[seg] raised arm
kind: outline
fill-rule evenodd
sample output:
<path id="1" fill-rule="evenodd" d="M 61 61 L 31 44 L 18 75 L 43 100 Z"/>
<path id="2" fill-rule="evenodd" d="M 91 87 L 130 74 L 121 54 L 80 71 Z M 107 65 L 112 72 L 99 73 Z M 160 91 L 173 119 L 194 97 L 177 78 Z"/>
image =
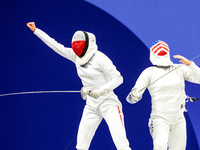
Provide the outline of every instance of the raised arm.
<path id="1" fill-rule="evenodd" d="M 75 58 L 76 58 L 75 54 L 72 49 L 73 48 L 68 48 L 63 45 L 59 43 L 55 40 L 52 38 L 47 34 L 41 30 L 37 28 L 36 27 L 35 23 L 33 22 L 29 22 L 28 24 L 27 22 L 27 27 L 32 31 L 33 31 L 35 35 L 39 38 L 48 46 L 56 52 L 62 56 L 70 60 L 75 63 Z"/>
<path id="2" fill-rule="evenodd" d="M 186 65 L 188 65 L 183 68 L 182 66 L 182 69 L 184 73 L 185 80 L 187 80 L 187 81 L 195 83 L 200 84 L 200 68 L 192 61 L 190 61 L 184 57 L 180 55 L 174 55 L 173 57 L 181 60 L 180 61 L 180 62 Z"/>

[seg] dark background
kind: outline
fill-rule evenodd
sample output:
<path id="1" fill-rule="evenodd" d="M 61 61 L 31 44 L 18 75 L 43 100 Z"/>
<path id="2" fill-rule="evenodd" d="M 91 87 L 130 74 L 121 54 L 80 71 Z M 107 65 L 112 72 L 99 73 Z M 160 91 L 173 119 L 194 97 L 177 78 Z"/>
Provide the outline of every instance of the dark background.
<path id="1" fill-rule="evenodd" d="M 134 105 L 127 103 L 125 99 L 140 73 L 150 65 L 148 49 L 138 37 L 124 25 L 110 15 L 95 6 L 80 0 L 71 0 L 59 1 L 49 0 L 35 1 L 31 0 L 27 1 L 23 0 L 15 1 L 8 0 L 0 2 L 0 25 L 1 29 L 0 40 L 1 49 L 0 54 L 0 67 L 1 71 L 0 76 L 0 94 L 27 91 L 39 91 L 80 90 L 82 86 L 81 82 L 77 75 L 75 65 L 70 61 L 57 54 L 48 47 L 39 39 L 26 27 L 26 23 L 30 21 L 34 21 L 36 26 L 67 47 L 71 47 L 71 39 L 75 31 L 80 30 L 84 30 L 96 34 L 98 49 L 107 55 L 113 62 L 124 78 L 124 83 L 115 90 L 123 105 L 123 110 L 125 117 L 125 124 L 131 148 L 137 150 L 141 150 L 152 149 L 152 141 L 148 129 L 148 122 L 151 104 L 148 90 L 144 93 L 143 100 Z M 47 150 L 64 150 L 73 138 L 76 136 L 83 109 L 85 102 L 81 97 L 79 93 L 53 93 L 51 94 L 31 94 L 0 97 L 0 149 L 5 150 Z M 116 149 L 114 145 L 106 123 L 102 121 L 93 139 L 90 149 L 99 150 Z M 199 150 L 198 144 L 195 133 L 187 112 L 186 114 L 188 133 L 187 150 Z M 76 139 L 74 139 L 67 149 L 75 149 Z M 188 87 L 198 87 L 187 83 Z"/>

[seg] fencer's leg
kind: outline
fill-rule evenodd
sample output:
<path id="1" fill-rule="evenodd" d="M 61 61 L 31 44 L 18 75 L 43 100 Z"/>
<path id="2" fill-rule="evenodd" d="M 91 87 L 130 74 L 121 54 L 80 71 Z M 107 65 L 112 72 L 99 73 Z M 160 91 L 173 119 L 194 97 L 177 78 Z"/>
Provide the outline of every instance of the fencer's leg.
<path id="1" fill-rule="evenodd" d="M 92 139 L 94 135 L 96 130 L 100 123 L 102 119 L 102 117 L 97 114 L 91 109 L 90 108 L 90 107 L 86 105 L 84 109 L 80 124 L 79 126 L 77 138 L 77 142 L 76 149 L 79 150 L 88 150 Z"/>
<path id="2" fill-rule="evenodd" d="M 168 143 L 168 139 L 170 127 L 169 125 L 164 119 L 160 118 L 153 118 L 155 119 L 150 119 L 149 123 L 150 133 L 153 139 L 154 150 L 167 150 Z"/>
<path id="3" fill-rule="evenodd" d="M 117 150 L 131 150 L 131 148 L 129 146 L 129 142 L 126 136 L 126 133 L 124 125 L 124 117 L 121 108 L 117 106 L 113 106 L 109 108 L 108 108 L 104 115 L 104 118 L 109 128 L 111 135 L 116 147 L 117 147 Z"/>
<path id="4" fill-rule="evenodd" d="M 184 116 L 180 117 L 175 125 L 173 126 L 171 131 L 169 135 L 169 150 L 185 150 L 186 148 L 186 137 L 187 139 L 186 135 L 187 137 L 186 130 L 186 122 Z"/>

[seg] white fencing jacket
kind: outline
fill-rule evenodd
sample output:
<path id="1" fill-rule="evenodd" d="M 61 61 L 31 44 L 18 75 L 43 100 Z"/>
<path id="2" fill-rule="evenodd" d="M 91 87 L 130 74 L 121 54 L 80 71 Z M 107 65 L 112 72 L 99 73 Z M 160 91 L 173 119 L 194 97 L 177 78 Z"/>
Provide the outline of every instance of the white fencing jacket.
<path id="1" fill-rule="evenodd" d="M 111 60 L 104 54 L 96 49 L 93 50 L 94 55 L 90 58 L 90 60 L 83 65 L 82 65 L 77 61 L 78 57 L 71 48 L 64 47 L 63 45 L 57 42 L 43 31 L 37 28 L 34 33 L 36 35 L 46 44 L 56 52 L 62 56 L 70 60 L 75 63 L 77 70 L 78 75 L 80 78 L 84 87 L 85 87 L 89 90 L 100 89 L 113 89 L 108 93 L 102 96 L 97 99 L 95 99 L 87 95 L 87 102 L 86 102 L 91 108 L 96 109 L 102 102 L 106 100 L 110 100 L 108 104 L 113 102 L 120 106 L 121 106 L 121 102 L 119 101 L 117 97 L 114 93 L 113 90 L 121 84 L 123 83 L 123 78 L 120 73 L 113 64 Z M 95 47 L 94 44 L 97 44 L 93 42 L 93 47 Z"/>
<path id="2" fill-rule="evenodd" d="M 151 116 L 152 117 L 158 116 L 162 117 L 171 123 L 177 122 L 176 121 L 180 115 L 182 115 L 185 110 L 185 100 L 187 96 L 186 97 L 185 88 L 185 80 L 191 82 L 200 84 L 200 69 L 194 62 L 189 66 L 187 66 L 183 65 L 179 67 L 180 64 L 175 64 L 167 68 L 162 68 L 154 67 L 156 66 L 146 68 L 141 74 L 137 80 L 135 85 L 132 90 L 135 89 L 140 90 L 144 88 L 145 87 L 147 87 L 151 96 L 152 109 Z M 140 101 L 141 97 L 142 99 L 142 94 L 144 93 L 145 89 L 140 92 L 138 96 Z M 177 69 L 164 76 L 163 75 L 167 73 L 171 70 L 175 68 L 176 67 L 178 67 Z M 162 78 L 159 77 L 163 76 Z M 160 78 L 159 80 L 156 79 Z M 153 81 L 157 80 L 156 82 Z M 150 83 L 154 82 L 153 84 Z"/>

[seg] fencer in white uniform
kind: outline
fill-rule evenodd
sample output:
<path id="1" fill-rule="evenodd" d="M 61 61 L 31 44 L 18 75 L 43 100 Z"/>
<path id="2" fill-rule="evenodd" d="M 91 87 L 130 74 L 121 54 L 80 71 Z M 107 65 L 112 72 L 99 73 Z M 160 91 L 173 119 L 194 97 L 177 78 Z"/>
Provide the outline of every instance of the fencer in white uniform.
<path id="1" fill-rule="evenodd" d="M 186 94 L 185 91 L 185 80 L 191 82 L 200 84 L 200 68 L 194 63 L 179 55 L 175 55 L 174 58 L 180 59 L 183 64 L 173 64 L 170 59 L 169 48 L 167 44 L 163 41 L 157 40 L 152 45 L 150 49 L 150 60 L 154 66 L 149 67 L 144 70 L 140 75 L 131 91 L 128 95 L 126 99 L 129 103 L 133 104 L 137 102 L 142 99 L 142 95 L 147 87 L 151 97 L 152 108 L 150 117 L 149 121 L 149 125 L 150 133 L 153 139 L 154 150 L 167 150 L 168 147 L 171 150 L 184 150 L 186 147 L 186 123 L 184 115 Z"/>
<path id="2" fill-rule="evenodd" d="M 36 28 L 34 22 L 27 23 L 27 25 L 34 33 L 37 36 L 46 44 L 56 52 L 66 58 L 72 61 L 76 66 L 78 75 L 80 78 L 84 87 L 86 88 L 88 93 L 86 99 L 86 104 L 84 108 L 81 120 L 78 131 L 76 148 L 79 150 L 88 150 L 92 139 L 94 135 L 96 130 L 103 119 L 105 119 L 110 131 L 113 140 L 115 145 L 118 150 L 132 150 L 129 146 L 129 141 L 127 140 L 125 128 L 124 123 L 124 118 L 122 110 L 122 105 L 118 98 L 113 91 L 116 88 L 123 83 L 123 78 L 120 73 L 113 64 L 111 60 L 104 54 L 97 49 L 96 40 L 94 34 L 87 32 L 83 31 L 79 31 L 75 32 L 72 38 L 72 48 L 68 48 L 57 42 L 52 38 L 40 29 Z"/>

